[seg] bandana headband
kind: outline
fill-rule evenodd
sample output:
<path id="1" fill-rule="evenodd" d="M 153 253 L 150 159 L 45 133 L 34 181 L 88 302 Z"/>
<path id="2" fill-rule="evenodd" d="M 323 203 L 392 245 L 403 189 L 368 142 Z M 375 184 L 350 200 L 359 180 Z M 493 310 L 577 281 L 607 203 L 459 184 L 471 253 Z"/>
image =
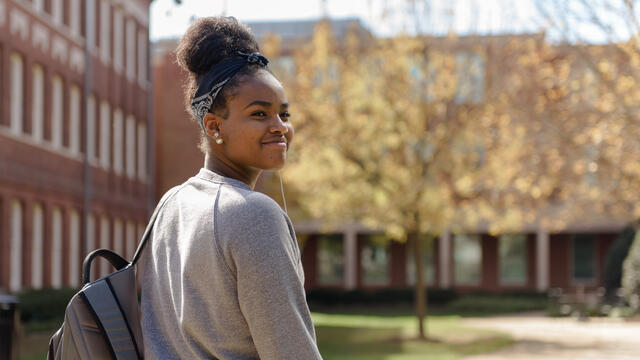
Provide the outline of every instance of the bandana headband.
<path id="1" fill-rule="evenodd" d="M 204 131 L 203 119 L 205 115 L 210 112 L 211 108 L 216 97 L 224 85 L 237 73 L 245 66 L 252 64 L 256 64 L 262 67 L 266 67 L 269 61 L 266 57 L 257 52 L 251 54 L 247 54 L 237 51 L 236 57 L 225 59 L 214 65 L 201 80 L 191 103 L 191 111 L 198 120 Z"/>

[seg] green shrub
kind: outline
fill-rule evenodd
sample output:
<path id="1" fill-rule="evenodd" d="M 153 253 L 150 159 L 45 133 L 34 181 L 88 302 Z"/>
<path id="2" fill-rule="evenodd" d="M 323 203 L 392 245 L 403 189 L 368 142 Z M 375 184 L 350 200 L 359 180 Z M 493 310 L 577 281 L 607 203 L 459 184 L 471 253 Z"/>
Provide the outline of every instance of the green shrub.
<path id="1" fill-rule="evenodd" d="M 604 272 L 604 286 L 606 290 L 606 295 L 607 299 L 612 299 L 615 294 L 616 290 L 622 287 L 622 265 L 629 252 L 631 246 L 636 232 L 634 227 L 630 226 L 626 226 L 622 231 L 611 246 L 607 254 Z"/>
<path id="2" fill-rule="evenodd" d="M 62 319 L 68 302 L 79 289 L 65 288 L 60 289 L 52 289 L 30 290 L 19 295 L 19 308 L 21 321 L 26 322 L 34 321 L 41 322 Z"/>
<path id="3" fill-rule="evenodd" d="M 322 288 L 318 288 L 307 291 L 307 299 L 309 303 L 320 305 L 344 305 L 367 304 L 384 304 L 413 303 L 414 295 L 414 288 L 394 288 L 375 290 L 364 290 L 360 289 L 350 290 Z M 428 300 L 429 304 L 446 304 L 458 296 L 454 290 L 444 289 L 428 289 Z"/>
<path id="4" fill-rule="evenodd" d="M 549 302 L 545 293 L 529 292 L 526 293 L 505 294 L 488 294 L 476 293 L 461 296 L 449 303 L 446 307 L 447 312 L 462 315 L 487 315 L 533 311 L 546 310 L 548 306 Z"/>

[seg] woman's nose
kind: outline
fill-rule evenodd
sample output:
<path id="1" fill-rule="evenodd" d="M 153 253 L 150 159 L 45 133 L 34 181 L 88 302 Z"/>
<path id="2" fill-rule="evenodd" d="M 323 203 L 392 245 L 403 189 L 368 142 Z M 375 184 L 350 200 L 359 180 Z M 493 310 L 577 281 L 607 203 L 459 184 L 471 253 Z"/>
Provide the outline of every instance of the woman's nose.
<path id="1" fill-rule="evenodd" d="M 286 124 L 279 115 L 276 115 L 273 123 L 270 128 L 271 133 L 276 133 L 285 134 L 288 132 L 288 128 Z"/>

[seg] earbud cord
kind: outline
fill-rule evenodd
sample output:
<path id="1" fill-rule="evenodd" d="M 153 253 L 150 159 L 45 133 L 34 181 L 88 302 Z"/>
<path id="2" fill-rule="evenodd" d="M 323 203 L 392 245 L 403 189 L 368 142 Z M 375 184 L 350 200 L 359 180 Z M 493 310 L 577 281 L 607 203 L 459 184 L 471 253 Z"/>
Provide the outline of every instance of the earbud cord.
<path id="1" fill-rule="evenodd" d="M 279 170 L 278 169 L 278 174 L 280 182 L 281 191 L 282 197 L 285 213 L 289 214 L 288 213 L 287 210 L 287 206 L 284 193 L 284 189 L 283 184 L 282 177 Z"/>

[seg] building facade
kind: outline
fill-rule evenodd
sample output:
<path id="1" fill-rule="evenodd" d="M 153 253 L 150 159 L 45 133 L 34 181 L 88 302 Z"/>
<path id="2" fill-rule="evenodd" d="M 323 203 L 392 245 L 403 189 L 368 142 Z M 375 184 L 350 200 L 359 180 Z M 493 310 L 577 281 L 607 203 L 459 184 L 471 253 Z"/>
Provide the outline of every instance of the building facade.
<path id="1" fill-rule="evenodd" d="M 87 253 L 96 248 L 109 248 L 130 258 L 146 223 L 150 202 L 150 134 L 149 19 L 149 0 L 0 0 L 0 289 L 14 293 L 31 288 L 80 286 L 82 261 Z M 94 272 L 94 277 L 110 271 L 105 261 Z"/>
<path id="2" fill-rule="evenodd" d="M 545 291 L 551 288 L 561 288 L 567 291 L 577 291 L 580 287 L 589 291 L 602 286 L 605 261 L 609 248 L 625 223 L 617 221 L 596 218 L 567 226 L 561 233 L 531 225 L 518 233 L 491 236 L 486 230 L 478 229 L 474 232 L 460 233 L 446 232 L 435 238 L 425 238 L 423 261 L 425 265 L 423 277 L 429 286 L 444 289 L 451 288 L 461 291 L 507 292 L 512 291 Z M 391 241 L 379 232 L 354 224 L 346 224 L 327 232 L 322 223 L 318 221 L 294 222 L 302 254 L 307 289 L 321 288 L 356 289 L 404 288 L 414 285 L 416 279 L 411 244 Z M 199 127 L 190 122 L 182 101 L 182 89 L 170 85 L 183 81 L 185 75 L 175 62 L 176 39 L 168 39 L 154 44 L 154 76 L 165 90 L 154 95 L 157 133 L 155 146 L 157 155 L 155 195 L 157 199 L 169 188 L 184 181 L 202 166 L 202 156 L 197 149 Z M 463 75 L 464 86 L 455 98 L 456 103 L 473 105 L 482 102 L 488 88 L 506 86 L 506 77 L 499 64 L 478 56 L 469 50 L 478 45 L 486 47 L 489 56 L 500 53 L 500 46 L 510 40 L 510 36 L 478 36 L 459 39 L 453 44 L 437 37 L 429 40 L 437 46 L 452 46 L 450 50 L 456 52 L 456 68 L 479 70 Z M 270 67 L 285 83 L 287 76 L 295 76 L 294 51 L 309 41 L 318 21 L 283 21 L 248 23 L 258 40 L 264 42 L 266 36 L 273 34 L 280 36 L 280 56 L 271 59 Z M 372 37 L 357 19 L 330 20 L 333 36 L 339 40 L 349 31 L 354 29 L 365 41 Z M 535 42 L 544 42 L 543 34 L 521 35 Z"/>

